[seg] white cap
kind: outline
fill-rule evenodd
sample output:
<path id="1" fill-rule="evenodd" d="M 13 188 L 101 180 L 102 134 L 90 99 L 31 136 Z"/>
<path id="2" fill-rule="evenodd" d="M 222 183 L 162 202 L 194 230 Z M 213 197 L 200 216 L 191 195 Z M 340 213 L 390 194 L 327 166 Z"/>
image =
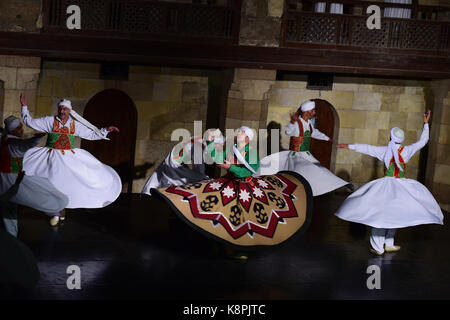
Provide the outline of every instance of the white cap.
<path id="1" fill-rule="evenodd" d="M 246 126 L 241 126 L 239 129 L 244 132 L 248 136 L 249 140 L 252 140 L 254 136 L 253 130 Z"/>
<path id="2" fill-rule="evenodd" d="M 59 102 L 58 106 L 64 106 L 72 110 L 72 108 L 71 101 L 69 100 L 63 99 Z"/>
<path id="3" fill-rule="evenodd" d="M 303 102 L 300 107 L 301 107 L 301 111 L 304 112 L 309 111 L 315 108 L 315 102 L 310 100 L 306 100 L 308 101 Z"/>
<path id="4" fill-rule="evenodd" d="M 403 130 L 397 127 L 395 127 L 391 129 L 390 135 L 392 140 L 396 143 L 402 143 L 404 140 L 405 135 Z"/>
<path id="5" fill-rule="evenodd" d="M 10 132 L 14 130 L 21 124 L 20 119 L 16 117 L 11 115 L 12 116 L 10 116 L 4 120 L 5 127 L 8 132 Z"/>

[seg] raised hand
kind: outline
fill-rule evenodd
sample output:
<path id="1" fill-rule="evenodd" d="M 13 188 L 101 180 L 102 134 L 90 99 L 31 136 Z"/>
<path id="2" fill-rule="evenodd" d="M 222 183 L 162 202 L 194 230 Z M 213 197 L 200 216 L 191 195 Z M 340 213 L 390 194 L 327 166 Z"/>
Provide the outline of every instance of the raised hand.
<path id="1" fill-rule="evenodd" d="M 20 95 L 20 101 L 22 106 L 26 106 L 27 104 L 27 100 L 24 94 L 22 92 Z"/>
<path id="2" fill-rule="evenodd" d="M 294 112 L 290 113 L 290 118 L 291 118 L 290 122 L 293 123 L 295 123 L 297 121 L 298 117 L 298 112 Z"/>
<path id="3" fill-rule="evenodd" d="M 431 115 L 431 110 L 428 110 L 424 115 L 424 123 L 428 123 Z"/>
<path id="4" fill-rule="evenodd" d="M 107 129 L 108 132 L 117 131 L 115 132 L 120 132 L 118 128 L 114 126 L 109 126 Z"/>
<path id="5" fill-rule="evenodd" d="M 343 148 L 348 149 L 348 144 L 337 144 L 337 148 Z"/>
<path id="6" fill-rule="evenodd" d="M 218 166 L 227 170 L 229 170 L 229 169 L 231 165 L 231 163 L 229 161 L 225 160 L 225 164 L 217 164 Z"/>

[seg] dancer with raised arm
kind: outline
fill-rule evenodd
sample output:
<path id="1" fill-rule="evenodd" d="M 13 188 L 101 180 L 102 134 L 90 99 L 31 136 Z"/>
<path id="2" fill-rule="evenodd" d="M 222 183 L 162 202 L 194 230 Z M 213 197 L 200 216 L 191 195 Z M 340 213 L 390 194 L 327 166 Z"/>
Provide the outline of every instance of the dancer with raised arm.
<path id="1" fill-rule="evenodd" d="M 431 112 L 429 110 L 424 116 L 424 127 L 420 139 L 416 143 L 405 146 L 401 145 L 405 136 L 403 130 L 396 127 L 392 128 L 390 134 L 391 140 L 387 146 L 373 146 L 365 144 L 338 144 L 338 148 L 345 148 L 374 157 L 384 162 L 385 170 L 385 177 L 369 182 L 350 195 L 344 202 L 336 213 L 339 218 L 345 220 L 372 226 L 370 241 L 371 246 L 370 251 L 380 256 L 385 252 L 392 252 L 400 250 L 400 246 L 394 244 L 395 229 L 423 224 L 443 224 L 443 214 L 437 202 L 425 186 L 415 180 L 405 178 L 406 164 L 416 152 L 425 146 L 429 138 L 429 121 Z"/>
<path id="2" fill-rule="evenodd" d="M 107 206 L 116 200 L 120 194 L 122 189 L 121 179 L 115 170 L 101 162 L 88 152 L 79 148 L 75 148 L 75 136 L 85 139 L 92 140 L 108 139 L 107 135 L 111 132 L 119 132 L 118 128 L 111 126 L 100 130 L 86 120 L 73 110 L 70 101 L 64 99 L 58 103 L 58 112 L 56 116 L 48 116 L 36 119 L 32 118 L 28 110 L 26 97 L 21 95 L 20 99 L 22 106 L 22 116 L 24 124 L 31 128 L 48 134 L 47 142 L 45 147 L 36 147 L 27 151 L 24 157 L 23 167 L 28 174 L 47 178 L 54 186 L 69 198 L 67 208 L 99 208 Z M 58 224 L 60 213 L 56 213 L 50 222 L 52 226 Z"/>
<path id="3" fill-rule="evenodd" d="M 311 138 L 333 142 L 330 138 L 313 126 L 312 119 L 316 116 L 315 106 L 315 102 L 307 100 L 303 102 L 296 112 L 291 114 L 290 122 L 286 127 L 285 132 L 290 138 L 289 151 L 284 151 L 272 154 L 262 159 L 260 165 L 257 175 L 261 175 L 274 174 L 280 171 L 287 170 L 296 172 L 303 176 L 310 184 L 312 189 L 313 195 L 316 196 L 324 194 L 344 186 L 349 185 L 349 183 L 338 177 L 323 166 L 320 163 L 310 152 Z"/>

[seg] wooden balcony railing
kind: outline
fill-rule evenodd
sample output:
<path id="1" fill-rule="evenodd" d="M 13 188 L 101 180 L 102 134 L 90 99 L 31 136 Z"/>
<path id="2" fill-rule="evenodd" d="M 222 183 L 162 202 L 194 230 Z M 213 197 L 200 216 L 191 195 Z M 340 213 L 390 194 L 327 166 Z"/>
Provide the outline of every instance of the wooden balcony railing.
<path id="1" fill-rule="evenodd" d="M 412 5 L 360 1 L 340 0 L 305 1 L 302 10 L 298 10 L 291 1 L 287 0 L 284 13 L 282 25 L 281 46 L 289 47 L 322 46 L 326 47 L 337 46 L 356 50 L 367 49 L 371 50 L 390 49 L 413 50 L 441 55 L 450 53 L 450 21 L 442 21 L 418 19 L 388 18 L 381 16 L 381 29 L 368 29 L 366 23 L 368 16 L 365 8 L 372 4 L 378 5 L 382 8 L 386 7 L 395 8 L 408 8 L 412 9 Z M 314 2 L 344 3 L 344 14 L 335 14 L 314 12 Z M 361 15 L 348 14 L 349 5 L 365 5 Z M 420 6 L 416 6 L 415 13 L 424 11 Z M 440 10 L 447 10 L 445 7 Z"/>
<path id="2" fill-rule="evenodd" d="M 228 6 L 223 6 L 208 4 L 191 4 L 150 0 L 44 0 L 45 15 L 43 32 L 69 33 L 87 35 L 102 35 L 112 37 L 140 37 L 156 39 L 178 38 L 183 40 L 202 39 L 214 40 L 237 43 L 239 35 L 240 13 L 242 0 L 230 1 Z M 78 5 L 81 10 L 81 30 L 69 30 L 66 26 L 66 20 L 69 15 L 66 11 L 69 5 Z"/>

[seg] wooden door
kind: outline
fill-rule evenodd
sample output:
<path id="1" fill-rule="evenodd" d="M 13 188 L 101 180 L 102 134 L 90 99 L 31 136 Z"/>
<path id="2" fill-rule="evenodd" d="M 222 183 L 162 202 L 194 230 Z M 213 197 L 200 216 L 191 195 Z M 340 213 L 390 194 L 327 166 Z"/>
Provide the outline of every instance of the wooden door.
<path id="1" fill-rule="evenodd" d="M 331 104 L 324 100 L 320 99 L 314 99 L 316 111 L 315 128 L 319 129 L 323 133 L 332 138 L 334 137 L 335 117 L 333 108 Z M 322 165 L 329 169 L 331 165 L 332 143 L 325 141 L 315 139 L 311 139 L 311 152 L 315 158 L 319 160 Z"/>
<path id="2" fill-rule="evenodd" d="M 134 161 L 137 121 L 137 112 L 134 104 L 130 97 L 121 91 L 113 89 L 107 89 L 97 94 L 91 98 L 85 108 L 83 117 L 99 128 L 107 127 L 112 125 L 118 127 L 121 132 L 113 132 L 107 135 L 110 140 L 103 140 L 89 141 L 82 138 L 81 147 L 89 152 L 102 162 L 114 168 L 121 178 L 123 187 L 122 192 L 126 192 L 131 193 L 132 187 Z"/>

